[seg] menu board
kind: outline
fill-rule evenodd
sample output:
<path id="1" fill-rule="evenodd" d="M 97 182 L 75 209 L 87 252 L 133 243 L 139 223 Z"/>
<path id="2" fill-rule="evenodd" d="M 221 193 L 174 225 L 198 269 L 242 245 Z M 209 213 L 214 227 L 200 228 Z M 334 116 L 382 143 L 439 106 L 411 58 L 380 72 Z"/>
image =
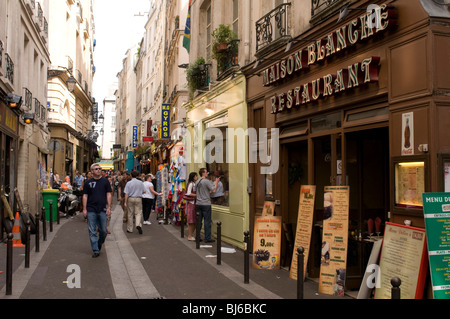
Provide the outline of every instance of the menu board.
<path id="1" fill-rule="evenodd" d="M 314 205 L 316 186 L 310 185 L 302 186 L 300 192 L 299 208 L 298 213 L 296 234 L 293 255 L 290 270 L 290 278 L 296 280 L 297 280 L 298 267 L 297 262 L 298 262 L 297 249 L 299 247 L 304 247 L 304 267 L 303 278 L 305 277 L 306 267 L 308 260 L 310 245 L 314 212 Z"/>
<path id="2" fill-rule="evenodd" d="M 431 278 L 432 282 L 434 299 L 450 299 L 450 193 L 424 193 L 423 196 L 425 223 L 426 229 L 428 250 Z"/>
<path id="3" fill-rule="evenodd" d="M 253 268 L 260 269 L 280 269 L 281 230 L 281 223 L 282 221 L 281 216 L 272 216 L 268 215 L 266 216 L 259 216 L 255 218 L 253 250 Z"/>
<path id="4" fill-rule="evenodd" d="M 346 272 L 347 251 L 348 241 L 349 205 L 349 186 L 326 186 L 324 194 L 324 208 L 323 231 L 319 289 L 319 293 L 322 293 L 331 295 L 344 296 L 344 291 Z"/>
<path id="5" fill-rule="evenodd" d="M 391 299 L 391 278 L 398 277 L 401 281 L 401 299 L 421 299 L 423 295 L 427 264 L 426 251 L 425 249 L 426 241 L 425 229 L 395 224 L 387 222 L 386 224 L 380 260 L 380 278 L 375 291 L 375 299 Z"/>

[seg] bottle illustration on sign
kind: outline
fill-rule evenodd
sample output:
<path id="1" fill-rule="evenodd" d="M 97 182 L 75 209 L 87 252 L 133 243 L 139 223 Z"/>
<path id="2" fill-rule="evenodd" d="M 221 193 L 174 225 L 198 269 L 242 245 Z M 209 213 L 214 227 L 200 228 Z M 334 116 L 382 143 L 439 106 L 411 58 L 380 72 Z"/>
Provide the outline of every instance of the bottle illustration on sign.
<path id="1" fill-rule="evenodd" d="M 410 138 L 411 134 L 409 124 L 409 119 L 406 119 L 406 125 L 404 133 L 405 142 L 404 143 L 404 147 L 407 149 L 411 147 L 410 140 Z"/>

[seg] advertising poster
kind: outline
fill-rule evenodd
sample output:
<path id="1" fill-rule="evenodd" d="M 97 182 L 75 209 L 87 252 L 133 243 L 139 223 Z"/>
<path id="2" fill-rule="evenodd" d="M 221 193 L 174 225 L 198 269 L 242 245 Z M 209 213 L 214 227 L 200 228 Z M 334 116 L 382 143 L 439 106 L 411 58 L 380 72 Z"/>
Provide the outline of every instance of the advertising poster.
<path id="1" fill-rule="evenodd" d="M 380 260 L 380 278 L 375 291 L 375 299 L 391 299 L 391 278 L 396 277 L 401 278 L 401 299 L 421 299 L 423 295 L 426 273 L 427 260 L 425 247 L 426 243 L 426 238 L 425 229 L 395 224 L 387 222 L 386 224 Z"/>
<path id="2" fill-rule="evenodd" d="M 348 238 L 349 208 L 349 186 L 326 186 L 324 194 L 323 238 L 322 240 L 321 261 L 319 287 L 319 293 L 340 296 L 344 296 L 344 288 L 345 284 Z"/>
<path id="3" fill-rule="evenodd" d="M 314 210 L 314 206 L 316 186 L 311 185 L 301 186 L 299 205 L 297 224 L 294 248 L 290 270 L 290 278 L 297 280 L 298 259 L 297 252 L 297 247 L 304 247 L 304 268 L 303 278 L 305 277 L 306 267 L 308 260 L 313 222 Z"/>
<path id="4" fill-rule="evenodd" d="M 402 145 L 401 154 L 404 155 L 414 155 L 414 126 L 413 122 L 414 117 L 413 116 L 414 112 L 409 112 L 411 113 L 406 113 L 402 114 Z"/>
<path id="5" fill-rule="evenodd" d="M 253 268 L 260 269 L 266 269 L 271 270 L 280 268 L 281 237 L 281 225 L 282 221 L 281 216 L 272 216 L 269 215 L 265 216 L 259 216 L 255 218 L 253 252 Z"/>
<path id="6" fill-rule="evenodd" d="M 433 291 L 433 295 L 434 299 L 450 299 L 450 193 L 423 193 L 424 212 L 430 269 Z"/>
<path id="7" fill-rule="evenodd" d="M 262 212 L 262 216 L 273 216 L 274 214 L 275 206 L 275 202 L 271 201 L 266 201 L 264 204 Z"/>

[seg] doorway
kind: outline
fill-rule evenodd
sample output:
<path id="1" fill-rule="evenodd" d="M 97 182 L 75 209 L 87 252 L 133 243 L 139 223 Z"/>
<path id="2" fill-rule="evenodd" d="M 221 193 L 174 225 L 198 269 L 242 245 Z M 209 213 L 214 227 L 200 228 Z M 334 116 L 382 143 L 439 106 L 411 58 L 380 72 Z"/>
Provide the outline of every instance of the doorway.
<path id="1" fill-rule="evenodd" d="M 346 168 L 348 184 L 350 188 L 349 219 L 349 232 L 346 289 L 359 289 L 362 280 L 373 243 L 364 239 L 374 238 L 377 234 L 375 227 L 369 233 L 368 222 L 370 218 L 374 223 L 377 218 L 381 221 L 381 231 L 379 235 L 383 236 L 383 230 L 389 208 L 389 127 L 346 133 L 346 141 L 347 159 Z"/>

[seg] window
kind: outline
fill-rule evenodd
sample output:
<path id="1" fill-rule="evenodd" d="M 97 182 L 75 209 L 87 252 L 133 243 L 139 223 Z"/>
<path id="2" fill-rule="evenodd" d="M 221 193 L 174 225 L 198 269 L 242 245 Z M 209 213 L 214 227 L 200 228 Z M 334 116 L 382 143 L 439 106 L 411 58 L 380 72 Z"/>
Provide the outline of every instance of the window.
<path id="1" fill-rule="evenodd" d="M 206 56 L 206 61 L 210 61 L 211 57 L 211 36 L 212 30 L 211 11 L 211 5 L 209 5 L 206 11 Z"/>
<path id="2" fill-rule="evenodd" d="M 206 167 L 209 173 L 210 180 L 214 182 L 216 177 L 219 177 L 220 179 L 216 193 L 211 194 L 211 203 L 214 205 L 224 206 L 229 207 L 229 166 L 227 162 L 227 154 L 226 150 L 227 146 L 227 134 L 228 120 L 227 116 L 222 116 L 224 117 L 217 118 L 205 124 L 205 133 L 207 138 L 204 153 L 206 163 Z"/>
<path id="3" fill-rule="evenodd" d="M 239 0 L 233 0 L 233 31 L 235 34 L 239 34 Z"/>

